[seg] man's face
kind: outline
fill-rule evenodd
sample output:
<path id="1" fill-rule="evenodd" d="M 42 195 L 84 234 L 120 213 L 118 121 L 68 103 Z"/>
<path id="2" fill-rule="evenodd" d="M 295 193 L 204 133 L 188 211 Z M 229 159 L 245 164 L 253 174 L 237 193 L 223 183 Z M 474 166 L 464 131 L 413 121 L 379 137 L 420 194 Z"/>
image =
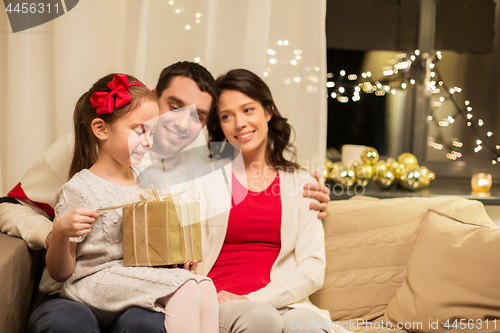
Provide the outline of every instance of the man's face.
<path id="1" fill-rule="evenodd" d="M 160 106 L 160 115 L 157 127 L 154 132 L 154 141 L 153 150 L 164 155 L 171 155 L 180 151 L 194 141 L 205 124 L 209 113 L 212 101 L 212 97 L 209 93 L 201 91 L 197 85 L 192 79 L 180 76 L 177 76 L 172 79 L 168 88 L 164 89 L 158 98 Z"/>

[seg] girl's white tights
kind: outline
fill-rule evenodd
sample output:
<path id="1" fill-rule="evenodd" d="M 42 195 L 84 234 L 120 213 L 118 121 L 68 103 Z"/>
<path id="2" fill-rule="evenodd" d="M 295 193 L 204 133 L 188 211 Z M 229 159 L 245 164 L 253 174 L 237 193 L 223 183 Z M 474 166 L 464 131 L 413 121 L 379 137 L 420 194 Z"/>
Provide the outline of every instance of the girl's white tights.
<path id="1" fill-rule="evenodd" d="M 219 333 L 218 317 L 218 304 L 216 290 L 212 282 L 208 281 L 203 281 L 198 284 L 193 280 L 190 280 L 181 287 L 166 301 L 165 308 L 165 326 L 169 333 Z"/>

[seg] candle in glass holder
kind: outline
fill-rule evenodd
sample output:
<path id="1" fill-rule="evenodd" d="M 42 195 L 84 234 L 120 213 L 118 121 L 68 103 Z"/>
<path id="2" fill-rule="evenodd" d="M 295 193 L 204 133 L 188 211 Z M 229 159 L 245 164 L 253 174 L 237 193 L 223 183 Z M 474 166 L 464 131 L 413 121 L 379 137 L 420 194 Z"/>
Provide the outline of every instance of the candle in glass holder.
<path id="1" fill-rule="evenodd" d="M 471 186 L 473 191 L 482 192 L 486 192 L 490 190 L 492 183 L 492 178 L 491 174 L 480 173 L 476 173 L 472 175 L 471 182 Z"/>

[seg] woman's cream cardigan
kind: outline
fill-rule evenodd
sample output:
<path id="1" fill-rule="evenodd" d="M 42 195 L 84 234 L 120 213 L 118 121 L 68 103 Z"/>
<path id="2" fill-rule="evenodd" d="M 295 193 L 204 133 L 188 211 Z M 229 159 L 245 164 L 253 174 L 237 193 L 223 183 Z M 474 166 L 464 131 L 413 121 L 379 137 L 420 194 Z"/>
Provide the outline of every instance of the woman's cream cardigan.
<path id="1" fill-rule="evenodd" d="M 324 280 L 326 262 L 325 257 L 324 232 L 322 222 L 317 217 L 318 211 L 310 210 L 309 205 L 315 200 L 303 196 L 303 188 L 304 184 L 316 182 L 305 170 L 293 172 L 279 171 L 280 181 L 282 209 L 281 232 L 281 249 L 277 259 L 271 268 L 270 283 L 264 287 L 245 296 L 251 300 L 265 302 L 278 309 L 286 306 L 294 308 L 307 308 L 313 310 L 326 320 L 330 320 L 329 312 L 318 308 L 309 301 L 308 296 L 321 288 Z M 219 186 L 211 186 L 205 185 L 203 191 L 210 209 L 212 217 L 203 222 L 203 261 L 200 265 L 201 274 L 206 276 L 214 265 L 222 248 L 226 233 L 229 214 L 231 186 L 231 162 L 224 167 L 225 175 L 219 177 Z M 212 184 L 216 183 L 217 175 L 212 174 L 209 180 Z M 213 212 L 218 209 L 218 213 Z"/>

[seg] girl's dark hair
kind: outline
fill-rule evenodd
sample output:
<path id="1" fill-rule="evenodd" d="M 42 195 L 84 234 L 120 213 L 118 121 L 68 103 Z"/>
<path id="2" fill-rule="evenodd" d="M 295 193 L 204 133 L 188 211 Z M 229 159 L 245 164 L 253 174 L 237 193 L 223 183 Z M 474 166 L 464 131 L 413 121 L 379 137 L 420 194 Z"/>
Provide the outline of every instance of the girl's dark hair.
<path id="1" fill-rule="evenodd" d="M 75 140 L 74 153 L 69 172 L 69 180 L 78 172 L 84 169 L 89 168 L 96 162 L 98 153 L 98 138 L 94 135 L 91 124 L 93 120 L 97 117 L 96 108 L 92 106 L 90 99 L 94 92 L 109 92 L 112 90 L 106 85 L 112 81 L 115 74 L 109 74 L 99 80 L 86 92 L 80 97 L 76 104 L 73 117 Z M 156 97 L 147 87 L 140 85 L 134 85 L 129 87 L 129 92 L 132 102 L 118 109 L 113 112 L 100 115 L 101 119 L 108 124 L 112 124 L 116 121 L 141 105 L 146 101 L 156 101 Z M 129 83 L 134 82 L 141 82 L 133 76 L 127 75 Z"/>
<path id="2" fill-rule="evenodd" d="M 224 91 L 233 90 L 240 92 L 259 102 L 266 111 L 271 113 L 272 117 L 268 124 L 268 137 L 266 151 L 266 162 L 275 168 L 300 168 L 298 164 L 285 158 L 283 153 L 286 151 L 295 159 L 296 155 L 295 148 L 290 141 L 291 133 L 293 129 L 286 118 L 282 117 L 275 104 L 269 88 L 263 80 L 255 74 L 245 69 L 236 69 L 230 71 L 216 79 L 217 97 L 219 97 Z M 230 144 L 220 145 L 216 143 L 224 141 L 225 137 L 220 124 L 220 118 L 216 109 L 209 114 L 207 121 L 207 128 L 212 149 L 212 155 L 216 158 L 222 158 L 231 156 L 233 152 L 233 148 Z"/>

